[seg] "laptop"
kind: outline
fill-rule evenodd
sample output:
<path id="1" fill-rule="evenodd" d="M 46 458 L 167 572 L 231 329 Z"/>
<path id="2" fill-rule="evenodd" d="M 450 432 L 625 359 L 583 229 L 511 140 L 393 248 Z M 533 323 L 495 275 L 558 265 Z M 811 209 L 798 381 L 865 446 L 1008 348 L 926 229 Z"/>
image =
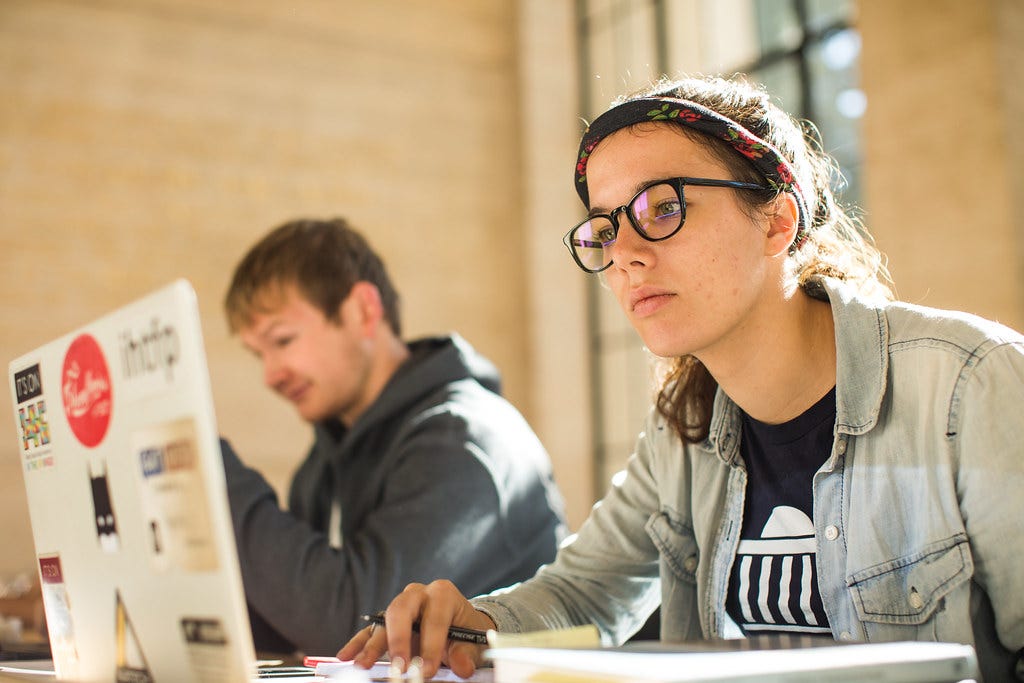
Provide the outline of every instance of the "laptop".
<path id="1" fill-rule="evenodd" d="M 250 681 L 256 675 L 254 650 L 235 546 L 196 297 L 189 282 L 180 280 L 44 345 L 9 363 L 9 381 L 54 668 L 58 678 L 79 681 Z"/>

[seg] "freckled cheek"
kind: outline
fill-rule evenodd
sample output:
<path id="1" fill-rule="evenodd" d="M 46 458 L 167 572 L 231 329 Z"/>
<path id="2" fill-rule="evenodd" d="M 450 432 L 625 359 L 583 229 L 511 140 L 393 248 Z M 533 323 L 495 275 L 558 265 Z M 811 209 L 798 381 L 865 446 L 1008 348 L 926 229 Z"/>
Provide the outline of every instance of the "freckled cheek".
<path id="1" fill-rule="evenodd" d="M 722 244 L 720 248 L 707 251 L 697 260 L 702 270 L 694 280 L 696 284 L 695 291 L 711 293 L 718 298 L 727 292 L 732 296 L 738 296 L 742 288 L 742 282 L 751 264 L 745 264 L 742 256 L 737 250 Z"/>
<path id="2" fill-rule="evenodd" d="M 704 296 L 707 292 L 716 290 L 716 276 L 719 260 L 719 256 L 715 253 L 700 255 L 695 261 L 696 270 L 691 275 L 689 279 L 691 283 L 691 290 L 694 295 Z"/>

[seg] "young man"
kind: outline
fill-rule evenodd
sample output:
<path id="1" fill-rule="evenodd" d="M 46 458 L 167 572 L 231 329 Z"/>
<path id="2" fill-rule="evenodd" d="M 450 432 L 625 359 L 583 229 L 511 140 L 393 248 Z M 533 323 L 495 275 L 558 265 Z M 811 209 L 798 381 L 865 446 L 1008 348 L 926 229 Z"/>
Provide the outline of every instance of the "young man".
<path id="1" fill-rule="evenodd" d="M 564 532 L 563 510 L 546 452 L 521 415 L 500 395 L 497 369 L 457 335 L 403 342 L 396 293 L 381 261 L 362 236 L 338 220 L 297 220 L 274 229 L 252 248 L 237 267 L 224 303 L 230 328 L 262 363 L 265 384 L 292 404 L 314 428 L 314 442 L 291 482 L 288 511 L 283 511 L 262 475 L 244 466 L 225 441 L 222 447 L 243 578 L 258 649 L 330 653 L 366 623 L 360 617 L 380 610 L 407 584 L 446 576 L 468 594 L 478 594 L 527 578 L 553 557 Z"/>

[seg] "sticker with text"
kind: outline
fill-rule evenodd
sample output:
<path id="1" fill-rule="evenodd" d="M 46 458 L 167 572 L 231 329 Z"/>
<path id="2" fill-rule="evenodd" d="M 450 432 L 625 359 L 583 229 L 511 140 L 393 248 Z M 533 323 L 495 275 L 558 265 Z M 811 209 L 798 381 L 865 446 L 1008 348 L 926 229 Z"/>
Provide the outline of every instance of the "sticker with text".
<path id="1" fill-rule="evenodd" d="M 119 332 L 117 347 L 119 375 L 118 389 L 123 400 L 129 401 L 162 391 L 173 386 L 176 376 L 176 369 L 181 361 L 181 344 L 177 328 L 171 323 L 155 315 L 126 326 Z"/>
<path id="2" fill-rule="evenodd" d="M 131 436 L 131 450 L 140 488 L 140 498 L 150 553 L 157 569 L 164 571 L 172 568 L 187 571 L 205 571 L 215 569 L 218 565 L 215 543 L 212 534 L 205 484 L 199 460 L 198 444 L 194 424 L 189 417 L 140 430 Z"/>
<path id="3" fill-rule="evenodd" d="M 51 433 L 46 399 L 43 389 L 40 367 L 38 363 L 15 372 L 15 386 L 19 435 L 25 471 L 29 472 L 54 466 L 54 459 L 50 451 Z"/>
<path id="4" fill-rule="evenodd" d="M 38 556 L 40 572 L 41 591 L 51 652 L 57 677 L 63 679 L 77 677 L 79 670 L 79 659 L 76 647 L 71 615 L 69 598 L 66 589 L 61 561 L 57 553 Z"/>
<path id="5" fill-rule="evenodd" d="M 201 683 L 215 683 L 225 680 L 240 679 L 244 677 L 241 671 L 236 672 L 228 671 L 235 665 L 235 658 L 230 657 L 228 646 L 229 642 L 224 627 L 219 619 L 210 617 L 183 617 L 180 622 L 187 649 L 189 661 L 195 680 Z"/>
<path id="6" fill-rule="evenodd" d="M 84 445 L 91 448 L 97 446 L 105 437 L 110 423 L 112 408 L 112 390 L 109 370 L 104 355 L 97 341 L 90 334 L 82 334 L 73 340 L 65 356 L 61 374 L 61 394 L 65 415 L 75 437 Z"/>

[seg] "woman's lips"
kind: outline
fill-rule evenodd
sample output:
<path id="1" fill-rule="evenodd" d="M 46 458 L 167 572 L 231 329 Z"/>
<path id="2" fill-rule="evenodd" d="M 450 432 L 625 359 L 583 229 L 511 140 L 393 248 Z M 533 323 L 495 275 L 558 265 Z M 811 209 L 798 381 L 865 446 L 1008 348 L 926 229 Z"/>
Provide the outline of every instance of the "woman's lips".
<path id="1" fill-rule="evenodd" d="M 639 288 L 630 293 L 630 308 L 633 314 L 640 316 L 650 315 L 658 310 L 668 302 L 675 295 L 669 291 L 653 288 Z"/>

